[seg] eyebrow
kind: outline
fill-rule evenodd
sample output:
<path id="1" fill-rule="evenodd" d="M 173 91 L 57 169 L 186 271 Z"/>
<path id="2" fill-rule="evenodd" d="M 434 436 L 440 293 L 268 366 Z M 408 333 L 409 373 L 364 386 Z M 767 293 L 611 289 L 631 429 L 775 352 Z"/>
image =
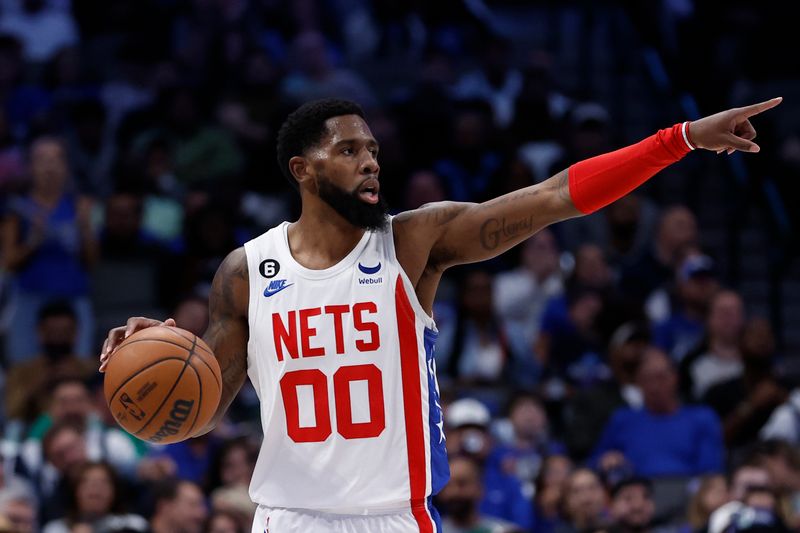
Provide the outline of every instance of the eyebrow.
<path id="1" fill-rule="evenodd" d="M 334 144 L 334 147 L 337 147 L 349 144 L 355 144 L 363 142 L 368 145 L 379 147 L 379 143 L 373 138 L 371 138 L 365 142 L 360 139 L 354 138 L 346 138 L 348 139 L 343 139 Z"/>

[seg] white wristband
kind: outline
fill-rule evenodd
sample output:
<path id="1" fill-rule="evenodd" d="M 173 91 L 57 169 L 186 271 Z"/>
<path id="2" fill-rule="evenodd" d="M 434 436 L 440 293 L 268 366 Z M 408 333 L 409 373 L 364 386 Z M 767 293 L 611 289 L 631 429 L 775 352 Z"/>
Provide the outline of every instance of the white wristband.
<path id="1" fill-rule="evenodd" d="M 682 125 L 681 129 L 683 138 L 686 144 L 690 150 L 694 150 L 696 149 L 689 140 L 688 135 L 688 129 L 689 121 L 685 121 Z"/>

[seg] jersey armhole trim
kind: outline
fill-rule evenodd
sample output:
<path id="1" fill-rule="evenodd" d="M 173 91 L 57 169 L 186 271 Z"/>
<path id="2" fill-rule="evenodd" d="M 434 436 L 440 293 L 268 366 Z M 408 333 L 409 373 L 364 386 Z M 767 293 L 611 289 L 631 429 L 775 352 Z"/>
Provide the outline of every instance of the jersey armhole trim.
<path id="1" fill-rule="evenodd" d="M 425 311 L 418 299 L 415 288 L 403 267 L 398 260 L 396 256 L 395 250 L 393 228 L 393 215 L 389 220 L 388 229 L 384 234 L 385 244 L 389 258 L 397 265 L 399 273 L 405 287 L 408 299 L 415 313 L 423 322 L 426 327 L 438 333 L 434 318 Z"/>

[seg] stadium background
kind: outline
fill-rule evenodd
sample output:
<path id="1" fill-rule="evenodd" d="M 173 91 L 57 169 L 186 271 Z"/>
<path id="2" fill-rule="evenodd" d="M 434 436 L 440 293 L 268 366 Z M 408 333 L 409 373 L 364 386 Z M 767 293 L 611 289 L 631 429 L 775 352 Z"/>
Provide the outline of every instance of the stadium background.
<path id="1" fill-rule="evenodd" d="M 441 332 L 437 359 L 451 447 L 462 488 L 442 495 L 440 506 L 456 522 L 489 528 L 492 516 L 516 523 L 521 531 L 624 530 L 634 528 L 624 489 L 643 487 L 645 521 L 659 528 L 702 530 L 712 510 L 729 499 L 744 499 L 735 474 L 746 468 L 775 500 L 763 517 L 796 528 L 800 511 L 800 417 L 796 353 L 800 345 L 800 266 L 796 260 L 800 131 L 797 126 L 800 61 L 794 51 L 795 23 L 778 2 L 715 1 L 331 0 L 1 0 L 0 7 L 0 209 L 3 215 L 0 284 L 2 466 L 0 470 L 0 530 L 85 531 L 142 531 L 147 518 L 154 531 L 233 531 L 250 513 L 245 487 L 259 428 L 254 392 L 246 387 L 217 433 L 195 442 L 148 449 L 117 431 L 104 408 L 95 359 L 106 331 L 132 315 L 176 318 L 180 326 L 202 333 L 207 320 L 205 300 L 213 273 L 227 252 L 280 221 L 297 215 L 298 199 L 275 167 L 276 130 L 291 108 L 322 95 L 352 98 L 362 104 L 381 147 L 382 189 L 395 212 L 442 199 L 478 201 L 536 182 L 575 161 L 630 143 L 676 122 L 779 95 L 786 99 L 779 109 L 755 120 L 762 152 L 758 156 L 694 154 L 663 172 L 635 194 L 590 217 L 557 225 L 500 259 L 448 273 L 434 309 Z M 674 362 L 682 401 L 708 418 L 710 460 L 665 465 L 657 437 L 627 457 L 609 456 L 603 429 L 614 409 L 643 402 L 636 388 L 646 346 L 662 347 Z M 107 461 L 120 482 L 112 505 L 91 512 L 70 497 L 92 470 L 105 480 L 110 470 L 85 461 Z M 54 199 L 58 208 L 44 217 L 36 199 Z"/>

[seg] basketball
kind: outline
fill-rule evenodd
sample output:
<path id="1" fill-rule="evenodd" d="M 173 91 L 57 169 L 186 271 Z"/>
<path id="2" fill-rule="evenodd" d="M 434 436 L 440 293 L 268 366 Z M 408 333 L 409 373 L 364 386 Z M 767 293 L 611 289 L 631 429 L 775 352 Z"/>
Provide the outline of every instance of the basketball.
<path id="1" fill-rule="evenodd" d="M 156 326 L 138 331 L 121 343 L 109 361 L 105 372 L 104 389 L 106 400 L 115 419 L 126 431 L 140 439 L 153 443 L 164 444 L 182 441 L 209 422 L 216 411 L 221 397 L 221 373 L 216 358 L 204 341 L 192 333 L 176 327 Z"/>

